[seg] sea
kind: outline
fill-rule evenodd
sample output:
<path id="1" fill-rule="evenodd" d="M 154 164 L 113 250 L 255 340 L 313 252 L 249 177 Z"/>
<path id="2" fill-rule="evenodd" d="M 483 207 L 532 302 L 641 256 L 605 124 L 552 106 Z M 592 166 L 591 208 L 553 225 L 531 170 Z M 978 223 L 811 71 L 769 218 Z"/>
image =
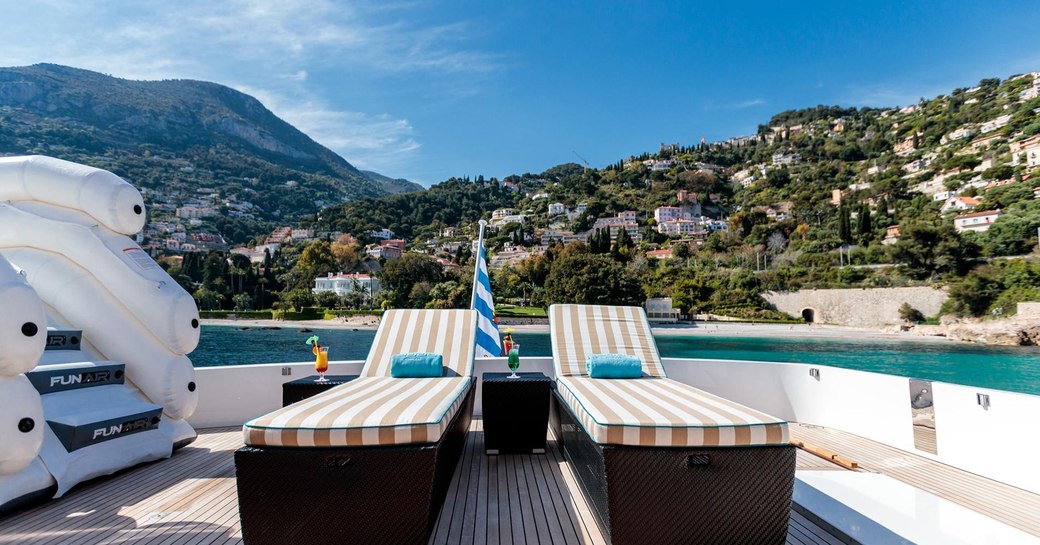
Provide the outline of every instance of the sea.
<path id="1" fill-rule="evenodd" d="M 1013 347 L 978 345 L 968 343 L 883 340 L 854 340 L 838 339 L 664 335 L 655 336 L 662 357 L 765 361 L 816 364 L 1040 395 L 1040 347 Z M 294 326 L 275 329 L 244 329 L 239 326 L 216 326 L 204 325 L 199 346 L 190 356 L 196 367 L 311 361 L 313 357 L 305 341 L 310 335 L 318 335 L 322 344 L 330 347 L 330 360 L 360 360 L 366 357 L 375 334 L 372 329 L 318 329 L 307 333 Z M 551 356 L 549 333 L 512 333 L 514 340 L 520 344 L 522 356 Z"/>

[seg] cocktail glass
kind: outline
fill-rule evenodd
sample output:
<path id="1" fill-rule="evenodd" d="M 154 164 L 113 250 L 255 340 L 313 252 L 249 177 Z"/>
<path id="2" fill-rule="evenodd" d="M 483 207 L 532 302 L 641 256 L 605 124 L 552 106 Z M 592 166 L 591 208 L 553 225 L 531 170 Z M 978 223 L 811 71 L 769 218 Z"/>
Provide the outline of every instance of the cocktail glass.
<path id="1" fill-rule="evenodd" d="M 324 346 L 317 349 L 316 353 L 315 368 L 319 375 L 319 378 L 314 381 L 316 382 L 325 382 L 329 380 L 324 377 L 328 369 L 328 353 L 329 347 Z"/>
<path id="2" fill-rule="evenodd" d="M 513 342 L 508 353 L 507 360 L 508 366 L 511 371 L 511 375 L 507 378 L 513 379 L 520 378 L 516 373 L 516 371 L 519 367 L 520 361 L 520 348 L 519 343 Z"/>

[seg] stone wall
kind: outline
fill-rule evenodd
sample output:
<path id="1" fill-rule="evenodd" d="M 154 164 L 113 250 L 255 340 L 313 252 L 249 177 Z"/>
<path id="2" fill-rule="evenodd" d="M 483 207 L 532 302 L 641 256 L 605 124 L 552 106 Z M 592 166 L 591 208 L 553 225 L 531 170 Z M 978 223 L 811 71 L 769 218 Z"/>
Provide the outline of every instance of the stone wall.
<path id="1" fill-rule="evenodd" d="M 791 292 L 767 292 L 762 295 L 776 309 L 795 317 L 811 318 L 812 322 L 862 327 L 892 325 L 902 323 L 898 310 L 904 301 L 927 316 L 935 316 L 947 298 L 945 290 L 926 287 L 900 288 L 836 289 L 802 290 Z"/>
<path id="2" fill-rule="evenodd" d="M 1019 318 L 1031 320 L 1040 320 L 1040 302 L 1019 302 L 1017 305 L 1017 314 Z"/>

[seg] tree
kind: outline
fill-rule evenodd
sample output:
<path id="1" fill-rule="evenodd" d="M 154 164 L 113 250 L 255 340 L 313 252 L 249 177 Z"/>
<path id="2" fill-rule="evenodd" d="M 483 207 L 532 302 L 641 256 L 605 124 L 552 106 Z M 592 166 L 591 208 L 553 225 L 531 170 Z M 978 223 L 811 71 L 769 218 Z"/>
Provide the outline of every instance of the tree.
<path id="1" fill-rule="evenodd" d="M 915 323 L 923 321 L 925 318 L 923 314 L 918 310 L 912 307 L 908 302 L 904 302 L 898 310 L 900 318 L 906 322 Z"/>
<path id="2" fill-rule="evenodd" d="M 295 265 L 287 276 L 287 284 L 290 289 L 302 289 L 312 287 L 316 278 L 325 276 L 329 273 L 338 272 L 339 268 L 332 251 L 331 244 L 327 241 L 316 241 L 308 245 L 300 254 Z"/>
<path id="3" fill-rule="evenodd" d="M 1037 229 L 1040 225 L 1040 201 L 1031 200 L 1017 203 L 1008 208 L 986 232 L 981 237 L 988 254 L 996 256 L 1025 254 L 1038 247 L 1037 234 Z"/>
<path id="4" fill-rule="evenodd" d="M 570 256 L 557 260 L 553 264 L 545 285 L 546 297 L 549 303 L 609 304 L 640 306 L 645 299 L 638 278 L 624 266 L 605 256 L 587 254 Z"/>
<path id="5" fill-rule="evenodd" d="M 767 248 L 771 253 L 776 254 L 783 252 L 787 244 L 787 239 L 783 233 L 779 231 L 775 231 L 767 238 Z"/>
<path id="6" fill-rule="evenodd" d="M 961 240 L 950 224 L 935 225 L 928 223 L 911 223 L 901 230 L 901 237 L 893 247 L 892 256 L 895 262 L 903 264 L 910 275 L 916 278 L 925 278 L 933 274 L 949 274 L 963 275 L 971 265 L 970 260 L 978 256 L 978 248 L 968 240 Z"/>
<path id="7" fill-rule="evenodd" d="M 787 186 L 791 181 L 790 173 L 786 166 L 781 168 L 770 170 L 766 176 L 766 181 L 769 186 L 776 188 L 782 188 Z"/>
<path id="8" fill-rule="evenodd" d="M 315 301 L 313 293 L 308 289 L 298 288 L 281 293 L 281 302 L 286 305 L 297 311 L 302 311 L 303 307 L 313 306 Z"/>
<path id="9" fill-rule="evenodd" d="M 860 209 L 858 220 L 858 233 L 862 241 L 866 239 L 871 235 L 872 230 L 871 221 L 871 213 L 869 205 L 867 203 L 863 203 Z"/>
<path id="10" fill-rule="evenodd" d="M 234 310 L 239 311 L 249 311 L 253 310 L 253 298 L 247 293 L 239 293 L 232 298 L 234 305 Z"/>
<path id="11" fill-rule="evenodd" d="M 691 253 L 690 249 L 688 244 L 684 243 L 677 243 L 672 245 L 672 253 L 674 258 L 683 260 L 685 262 L 690 257 Z"/>
<path id="12" fill-rule="evenodd" d="M 200 288 L 193 293 L 193 296 L 201 310 L 213 310 L 218 309 L 222 298 L 220 294 L 212 290 L 205 288 Z"/>
<path id="13" fill-rule="evenodd" d="M 850 213 L 843 205 L 839 210 L 839 223 L 838 227 L 839 239 L 843 242 L 848 243 L 851 239 Z"/>
<path id="14" fill-rule="evenodd" d="M 341 298 L 333 291 L 322 291 L 315 295 L 315 302 L 318 307 L 329 309 L 334 309 L 340 306 L 342 302 Z"/>
<path id="15" fill-rule="evenodd" d="M 443 268 L 438 262 L 427 256 L 415 253 L 409 253 L 399 258 L 388 261 L 377 275 L 385 288 L 392 291 L 395 296 L 391 303 L 395 306 L 400 307 L 409 303 L 415 285 L 424 282 L 432 285 L 443 281 Z M 421 296 L 422 290 L 415 294 Z"/>

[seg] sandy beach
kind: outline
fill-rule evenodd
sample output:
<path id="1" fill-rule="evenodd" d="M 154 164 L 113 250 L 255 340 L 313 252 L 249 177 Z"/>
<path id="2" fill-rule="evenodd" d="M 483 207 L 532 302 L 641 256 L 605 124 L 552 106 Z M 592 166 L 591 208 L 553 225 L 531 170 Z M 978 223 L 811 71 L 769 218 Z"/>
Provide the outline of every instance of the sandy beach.
<path id="1" fill-rule="evenodd" d="M 652 328 L 655 335 L 798 338 L 847 339 L 942 342 L 957 342 L 941 336 L 917 334 L 913 332 L 897 332 L 830 325 L 812 324 L 779 324 L 732 322 L 701 322 L 692 324 L 657 325 Z M 327 320 L 290 321 L 245 319 L 203 319 L 202 324 L 207 325 L 264 328 L 333 329 L 375 329 L 378 325 L 378 318 L 370 316 L 353 316 Z M 548 324 L 524 324 L 520 325 L 500 325 L 501 329 L 510 328 L 517 332 L 548 333 Z"/>

